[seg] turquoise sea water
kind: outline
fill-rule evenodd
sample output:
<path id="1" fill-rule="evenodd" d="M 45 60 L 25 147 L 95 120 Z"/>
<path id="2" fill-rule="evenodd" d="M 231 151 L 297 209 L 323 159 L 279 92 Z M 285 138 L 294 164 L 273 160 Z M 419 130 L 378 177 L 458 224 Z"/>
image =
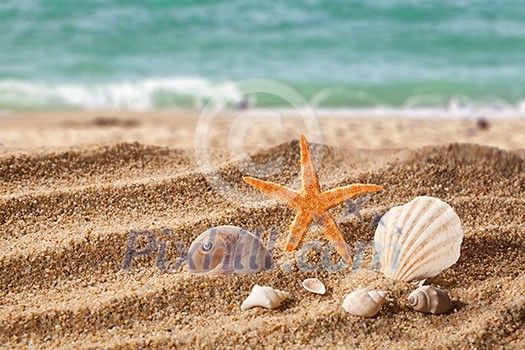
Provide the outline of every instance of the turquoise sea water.
<path id="1" fill-rule="evenodd" d="M 525 3 L 520 0 L 499 1 L 487 0 L 404 1 L 400 0 L 371 1 L 323 0 L 298 1 L 208 0 L 183 1 L 169 0 L 0 0 L 0 109 L 99 108 L 201 108 L 213 95 L 231 102 L 243 98 L 236 81 L 251 78 L 275 79 L 290 86 L 315 105 L 324 108 L 484 108 L 525 111 Z M 267 94 L 257 94 L 256 107 L 287 106 L 281 98 Z"/>

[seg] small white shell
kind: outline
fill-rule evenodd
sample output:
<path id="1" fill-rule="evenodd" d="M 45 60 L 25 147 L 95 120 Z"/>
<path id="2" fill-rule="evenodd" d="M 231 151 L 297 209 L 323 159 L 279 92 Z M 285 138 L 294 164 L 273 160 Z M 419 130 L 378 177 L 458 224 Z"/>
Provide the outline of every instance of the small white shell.
<path id="1" fill-rule="evenodd" d="M 315 278 L 307 278 L 309 279 L 305 279 L 302 283 L 302 286 L 308 291 L 318 294 L 325 294 L 326 290 L 325 286 L 319 279 Z"/>
<path id="2" fill-rule="evenodd" d="M 434 197 L 423 196 L 418 197 L 406 204 L 392 208 L 381 218 L 376 230 L 374 240 L 376 253 L 380 254 L 381 270 L 387 277 L 408 282 L 426 279 L 433 277 L 456 262 L 460 255 L 460 246 L 463 239 L 463 233 L 459 217 L 449 205 Z"/>
<path id="3" fill-rule="evenodd" d="M 430 286 L 421 286 L 418 288 L 409 295 L 408 301 L 409 305 L 417 311 L 428 313 L 437 314 L 441 314 L 450 311 L 452 307 L 452 303 L 450 298 L 446 292 L 438 288 Z"/>
<path id="4" fill-rule="evenodd" d="M 287 297 L 289 293 L 269 287 L 265 286 L 254 285 L 254 286 L 250 294 L 244 301 L 241 306 L 241 310 L 246 310 L 258 306 L 270 309 L 277 308 Z"/>
<path id="5" fill-rule="evenodd" d="M 372 317 L 376 315 L 379 311 L 384 303 L 387 291 L 367 291 L 362 289 L 353 292 L 346 296 L 344 300 L 342 305 L 345 310 L 350 313 L 357 316 L 368 317 Z"/>

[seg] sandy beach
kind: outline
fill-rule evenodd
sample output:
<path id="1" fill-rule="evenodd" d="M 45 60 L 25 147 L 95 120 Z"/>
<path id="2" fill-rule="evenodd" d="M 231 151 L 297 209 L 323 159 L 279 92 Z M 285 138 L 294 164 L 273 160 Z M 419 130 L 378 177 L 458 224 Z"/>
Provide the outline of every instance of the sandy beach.
<path id="1" fill-rule="evenodd" d="M 250 151 L 271 147 L 298 138 L 300 134 L 321 134 L 315 139 L 320 143 L 336 147 L 377 149 L 418 148 L 423 146 L 450 143 L 474 143 L 512 150 L 525 149 L 525 118 L 505 119 L 482 119 L 487 122 L 486 129 L 481 128 L 477 119 L 432 117 L 416 118 L 394 118 L 362 116 L 358 117 L 332 116 L 329 112 L 319 113 L 312 118 L 309 114 L 298 114 L 260 113 L 256 111 L 211 115 L 208 119 L 198 112 L 186 111 L 173 112 L 165 111 L 140 112 L 107 110 L 101 111 L 20 112 L 0 115 L 0 143 L 12 149 L 34 147 L 56 147 L 121 142 L 138 142 L 143 144 L 186 149 L 195 147 L 196 126 L 205 126 L 209 132 L 203 139 L 211 148 L 227 150 L 238 147 Z M 232 144 L 230 138 L 239 141 Z"/>
<path id="2" fill-rule="evenodd" d="M 252 175 L 290 187 L 299 187 L 299 136 L 313 131 L 297 116 L 280 120 L 254 115 L 237 118 L 223 114 L 207 124 L 208 138 L 195 140 L 195 131 L 202 122 L 197 113 L 100 111 L 26 113 L 0 116 L 0 344 L 7 348 L 93 349 L 98 348 L 334 348 L 393 349 L 438 348 L 471 349 L 525 348 L 525 227 L 525 119 L 489 119 L 486 124 L 472 119 L 350 118 L 323 116 L 310 142 L 322 189 L 357 183 L 373 183 L 384 188 L 360 210 L 361 218 L 354 216 L 336 221 L 353 253 L 365 246 L 361 259 L 339 272 L 324 269 L 319 253 L 309 252 L 306 257 L 315 270 L 307 271 L 298 266 L 295 254 L 282 251 L 294 214 L 293 210 L 265 197 L 242 181 L 242 176 Z M 413 312 L 406 302 L 415 285 L 389 279 L 372 266 L 374 217 L 390 208 L 424 195 L 437 197 L 451 205 L 460 217 L 464 231 L 460 261 L 426 283 L 446 289 L 453 300 L 454 310 L 442 316 Z M 272 227 L 277 227 L 278 238 L 274 256 L 276 269 L 246 276 L 205 276 L 188 273 L 187 265 L 177 266 L 177 259 L 199 234 L 216 225 L 234 225 L 260 231 L 265 242 Z M 347 294 L 360 287 L 389 290 L 389 298 L 377 316 L 367 319 L 349 315 L 340 305 Z M 239 309 L 255 283 L 289 291 L 290 297 L 278 309 Z M 300 286 L 306 277 L 318 277 L 328 287 L 325 295 L 310 294 Z M 126 263 L 131 231 L 143 232 L 136 244 L 141 253 Z M 313 226 L 302 244 L 315 240 L 327 245 L 320 232 Z M 340 218 L 345 208 L 342 204 L 331 211 L 334 218 Z"/>

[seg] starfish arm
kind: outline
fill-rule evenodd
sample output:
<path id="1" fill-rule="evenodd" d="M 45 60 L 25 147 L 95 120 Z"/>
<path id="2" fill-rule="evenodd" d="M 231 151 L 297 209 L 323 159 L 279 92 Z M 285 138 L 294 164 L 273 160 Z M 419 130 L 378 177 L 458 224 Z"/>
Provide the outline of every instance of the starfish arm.
<path id="1" fill-rule="evenodd" d="M 322 223 L 319 227 L 323 233 L 334 247 L 338 253 L 348 264 L 352 263 L 351 257 L 348 251 L 346 243 L 340 231 L 331 216 L 327 215 L 324 219 Z"/>
<path id="2" fill-rule="evenodd" d="M 290 233 L 288 237 L 288 240 L 286 244 L 285 250 L 289 252 L 294 251 L 301 242 L 305 234 L 313 219 L 309 214 L 302 212 L 298 212 L 294 220 L 294 221 L 290 227 Z"/>
<path id="3" fill-rule="evenodd" d="M 302 134 L 300 143 L 301 155 L 301 167 L 302 179 L 303 191 L 306 193 L 320 193 L 320 187 L 317 175 L 314 166 L 309 147 L 305 136 Z"/>
<path id="4" fill-rule="evenodd" d="M 366 193 L 371 193 L 380 191 L 383 188 L 380 186 L 368 184 L 352 184 L 347 186 L 341 187 L 324 192 L 321 195 L 321 199 L 325 206 L 325 210 L 331 208 L 341 203 L 358 195 Z"/>
<path id="5" fill-rule="evenodd" d="M 250 177 L 243 177 L 244 181 L 256 188 L 260 191 L 284 204 L 292 207 L 293 208 L 297 208 L 298 201 L 301 194 L 293 190 L 280 185 L 265 181 Z"/>

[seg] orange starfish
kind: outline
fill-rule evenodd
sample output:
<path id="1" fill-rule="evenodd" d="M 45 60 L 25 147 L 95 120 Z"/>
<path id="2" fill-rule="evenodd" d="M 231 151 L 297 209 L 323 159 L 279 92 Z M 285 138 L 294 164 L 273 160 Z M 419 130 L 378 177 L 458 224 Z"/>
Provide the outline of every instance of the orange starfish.
<path id="1" fill-rule="evenodd" d="M 287 251 L 294 251 L 302 240 L 310 224 L 314 221 L 346 262 L 351 263 L 351 258 L 344 239 L 334 220 L 327 210 L 360 194 L 376 192 L 381 190 L 380 186 L 368 184 L 353 184 L 323 192 L 321 192 L 319 182 L 310 153 L 309 147 L 306 138 L 302 135 L 300 144 L 301 156 L 302 190 L 300 192 L 277 184 L 249 177 L 244 177 L 245 181 L 269 196 L 295 209 L 297 214 L 290 228 L 290 232 L 285 249 Z"/>

